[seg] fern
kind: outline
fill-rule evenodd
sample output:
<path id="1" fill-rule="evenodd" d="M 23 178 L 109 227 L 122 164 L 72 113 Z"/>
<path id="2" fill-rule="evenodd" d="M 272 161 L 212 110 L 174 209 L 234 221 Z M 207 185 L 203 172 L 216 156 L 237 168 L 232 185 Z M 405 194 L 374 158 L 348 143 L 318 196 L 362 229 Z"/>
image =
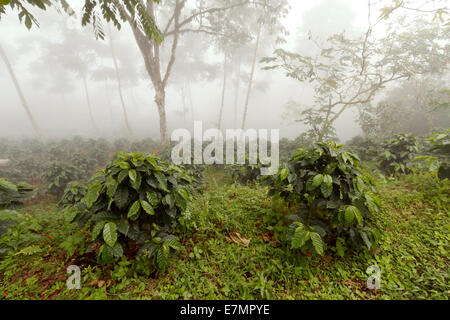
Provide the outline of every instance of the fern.
<path id="1" fill-rule="evenodd" d="M 15 255 L 26 255 L 28 256 L 33 255 L 39 253 L 40 253 L 44 250 L 38 246 L 29 246 L 25 248 L 16 253 Z"/>

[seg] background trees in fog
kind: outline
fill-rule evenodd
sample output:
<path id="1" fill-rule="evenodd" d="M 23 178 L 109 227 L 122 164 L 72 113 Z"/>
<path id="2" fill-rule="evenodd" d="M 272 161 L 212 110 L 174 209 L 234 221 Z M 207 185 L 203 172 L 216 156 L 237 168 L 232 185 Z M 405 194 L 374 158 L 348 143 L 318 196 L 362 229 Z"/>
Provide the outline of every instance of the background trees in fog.
<path id="1" fill-rule="evenodd" d="M 400 114 L 399 120 L 392 124 L 389 131 L 414 130 L 423 131 L 447 122 L 448 80 L 448 27 L 446 23 L 445 1 L 368 1 L 372 7 L 370 19 L 353 10 L 344 0 L 325 0 L 309 4 L 303 16 L 295 17 L 298 32 L 289 34 L 286 24 L 291 4 L 298 9 L 298 3 L 285 0 L 231 0 L 223 1 L 166 0 L 158 4 L 148 0 L 141 9 L 122 6 L 126 1 L 115 2 L 124 19 L 114 19 L 109 12 L 96 14 L 96 7 L 77 11 L 87 28 L 67 28 L 67 14 L 74 14 L 66 8 L 61 8 L 61 15 L 48 10 L 43 14 L 27 2 L 23 7 L 4 7 L 1 24 L 5 18 L 26 11 L 22 23 L 29 28 L 26 16 L 30 16 L 32 33 L 16 42 L 2 42 L 16 76 L 23 100 L 27 101 L 29 122 L 46 136 L 51 126 L 73 123 L 73 132 L 81 132 L 88 127 L 81 123 L 77 126 L 68 111 L 76 106 L 79 119 L 86 117 L 90 135 L 153 135 L 155 128 L 159 130 L 162 142 L 167 142 L 170 126 L 191 127 L 194 120 L 204 120 L 208 126 L 245 128 L 250 123 L 278 127 L 282 110 L 286 110 L 286 118 L 301 121 L 281 129 L 290 128 L 291 136 L 298 136 L 305 127 L 311 129 L 309 133 L 319 139 L 335 139 L 345 131 L 354 135 L 360 130 L 366 135 L 384 132 L 389 123 L 388 114 Z M 260 70 L 268 64 L 259 63 L 263 57 L 276 57 L 285 64 L 288 76 L 301 78 L 302 82 L 287 80 L 282 72 Z M 44 117 L 46 111 L 56 103 L 50 101 L 56 97 L 59 112 L 68 119 Z M 43 101 L 35 98 L 38 92 L 51 94 Z M 145 11 L 147 17 L 137 19 L 138 13 Z M 37 32 L 35 21 L 46 31 Z M 402 95 L 406 98 L 399 102 L 394 95 Z M 422 116 L 426 123 L 417 124 Z M 310 75 L 310 66 L 317 71 Z M 54 1 L 53 6 L 62 3 Z M 35 55 L 28 54 L 32 49 Z"/>

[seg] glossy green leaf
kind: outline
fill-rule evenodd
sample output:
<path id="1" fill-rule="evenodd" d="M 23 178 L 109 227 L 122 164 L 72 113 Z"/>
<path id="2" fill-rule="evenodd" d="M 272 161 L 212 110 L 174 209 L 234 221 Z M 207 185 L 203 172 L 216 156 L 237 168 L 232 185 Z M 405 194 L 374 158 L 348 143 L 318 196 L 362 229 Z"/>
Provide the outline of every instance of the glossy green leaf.
<path id="1" fill-rule="evenodd" d="M 314 248 L 317 254 L 322 255 L 324 251 L 322 238 L 321 238 L 319 234 L 315 232 L 311 232 L 310 237 Z"/>
<path id="2" fill-rule="evenodd" d="M 155 212 L 152 206 L 151 205 L 151 204 L 144 200 L 141 200 L 141 205 L 145 212 L 150 215 L 154 215 L 155 213 Z"/>
<path id="3" fill-rule="evenodd" d="M 141 206 L 140 201 L 135 201 L 131 207 L 130 208 L 128 212 L 128 213 L 127 217 L 131 219 L 135 220 L 138 218 Z"/>
<path id="4" fill-rule="evenodd" d="M 103 238 L 106 244 L 112 248 L 115 244 L 117 240 L 118 235 L 117 232 L 117 228 L 116 224 L 112 222 L 109 222 L 105 224 L 103 230 Z"/>

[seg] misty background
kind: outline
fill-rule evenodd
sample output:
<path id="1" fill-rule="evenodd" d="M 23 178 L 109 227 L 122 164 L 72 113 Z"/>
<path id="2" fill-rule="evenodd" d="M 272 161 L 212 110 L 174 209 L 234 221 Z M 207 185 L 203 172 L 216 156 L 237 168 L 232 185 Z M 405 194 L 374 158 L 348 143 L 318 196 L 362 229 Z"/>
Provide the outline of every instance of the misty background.
<path id="1" fill-rule="evenodd" d="M 40 28 L 26 29 L 18 20 L 15 14 L 5 15 L 0 26 L 0 41 L 14 69 L 28 103 L 44 137 L 95 136 L 114 138 L 125 136 L 127 132 L 125 128 L 112 57 L 109 36 L 112 39 L 123 87 L 123 99 L 127 107 L 130 124 L 136 137 L 146 137 L 159 138 L 159 121 L 153 86 L 145 70 L 144 62 L 129 25 L 124 24 L 121 31 L 106 26 L 106 40 L 96 40 L 91 26 L 81 27 L 80 21 L 51 9 L 46 11 L 34 10 L 33 14 L 39 22 Z M 221 102 L 223 78 L 223 57 L 206 34 L 189 34 L 181 38 L 173 73 L 170 78 L 166 92 L 166 104 L 169 134 L 176 128 L 192 128 L 193 120 L 202 120 L 205 128 L 216 127 Z M 358 0 L 328 0 L 308 1 L 290 0 L 291 9 L 282 23 L 288 33 L 284 37 L 287 42 L 279 44 L 263 39 L 258 55 L 258 60 L 273 53 L 275 49 L 280 47 L 296 52 L 309 53 L 312 47 L 309 37 L 313 35 L 316 39 L 326 39 L 333 34 L 344 31 L 356 35 L 362 34 L 367 28 L 367 2 Z M 281 70 L 263 71 L 259 62 L 255 70 L 254 87 L 250 99 L 246 128 L 280 129 L 280 137 L 294 138 L 306 130 L 306 125 L 285 120 L 283 116 L 287 102 L 294 100 L 306 106 L 312 105 L 313 90 L 311 85 L 287 78 Z M 0 137 L 32 137 L 33 131 L 5 65 L 0 62 Z M 252 47 L 249 43 L 242 66 L 240 83 L 237 96 L 233 75 L 229 80 L 225 97 L 222 128 L 240 128 L 250 68 Z M 342 142 L 362 133 L 357 122 L 358 113 L 353 107 L 335 123 L 337 134 Z M 88 86 L 94 127 L 89 115 L 83 80 L 83 73 Z M 78 15 L 84 0 L 70 2 Z M 171 48 L 169 41 L 162 46 Z"/>

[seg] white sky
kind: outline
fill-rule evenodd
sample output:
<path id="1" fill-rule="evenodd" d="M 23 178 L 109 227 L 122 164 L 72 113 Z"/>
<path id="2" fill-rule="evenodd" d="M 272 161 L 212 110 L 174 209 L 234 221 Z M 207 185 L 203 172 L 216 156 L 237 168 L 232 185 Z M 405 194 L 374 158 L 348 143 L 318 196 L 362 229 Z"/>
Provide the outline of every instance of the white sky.
<path id="1" fill-rule="evenodd" d="M 29 32 L 23 24 L 19 24 L 16 12 L 3 18 L 0 22 L 0 42 L 7 52 L 10 45 L 30 52 L 26 55 L 21 55 L 20 59 L 14 56 L 9 57 L 15 67 L 18 78 L 22 81 L 26 95 L 33 105 L 38 122 L 46 123 L 50 134 L 56 135 L 62 131 L 66 134 L 75 133 L 80 126 L 75 125 L 76 121 L 88 121 L 86 114 L 84 96 L 81 86 L 70 97 L 70 108 L 61 108 L 60 97 L 42 93 L 31 86 L 28 64 L 38 54 L 32 45 L 20 42 L 26 35 L 28 39 L 47 37 L 51 39 L 57 36 L 52 26 L 41 24 L 39 29 L 34 27 Z M 257 128 L 280 128 L 282 136 L 296 137 L 302 129 L 298 124 L 289 126 L 282 123 L 281 118 L 285 103 L 292 99 L 303 102 L 307 100 L 302 94 L 295 80 L 286 80 L 282 74 L 268 73 L 258 70 L 256 78 L 270 78 L 271 86 L 267 92 L 254 92 L 250 105 L 247 126 Z M 132 124 L 140 128 L 141 134 L 158 132 L 157 116 L 149 81 L 143 81 L 140 85 L 125 93 L 126 99 L 132 106 L 130 117 Z M 0 110 L 4 107 L 8 118 L 0 119 L 0 136 L 5 135 L 4 127 L 14 123 L 23 123 L 27 122 L 16 93 L 2 62 L 0 62 Z M 211 124 L 217 116 L 220 97 L 220 81 L 207 84 L 202 84 L 193 89 L 195 101 L 198 106 L 197 114 Z M 293 48 L 296 41 L 297 30 L 303 16 L 310 8 L 325 0 L 290 0 L 292 9 L 285 23 L 290 34 L 287 47 Z M 367 23 L 367 0 L 334 0 L 347 5 L 354 12 L 355 19 L 354 28 L 365 30 Z M 167 105 L 170 128 L 178 126 L 181 120 L 175 116 L 180 108 L 179 92 L 172 88 L 167 93 Z M 353 122 L 354 115 L 348 114 L 336 124 L 340 138 L 345 140 L 358 133 L 358 126 Z M 120 31 L 120 38 L 130 37 L 129 45 L 130 59 L 140 59 L 137 47 L 133 40 L 129 27 Z M 94 104 L 98 101 L 98 109 L 93 111 L 96 118 L 103 117 L 104 95 L 93 93 Z M 116 123 L 120 123 L 121 114 L 117 98 L 113 95 Z M 68 0 L 76 11 L 80 10 L 85 0 Z M 232 123 L 232 115 L 225 115 L 225 125 Z M 37 20 L 46 13 L 34 9 Z M 72 121 L 72 126 L 64 120 L 56 121 L 68 115 Z M 232 113 L 232 103 L 229 98 L 226 112 Z M 65 19 L 65 16 L 53 15 L 57 19 Z M 49 115 L 55 118 L 49 125 Z M 85 32 L 92 34 L 90 26 Z M 245 93 L 243 84 L 241 100 Z"/>
<path id="2" fill-rule="evenodd" d="M 292 9 L 286 22 L 286 26 L 293 34 L 297 27 L 300 22 L 301 18 L 305 12 L 312 7 L 317 4 L 323 2 L 322 0 L 289 0 Z M 367 0 L 339 0 L 338 2 L 344 3 L 350 7 L 356 14 L 356 26 L 362 29 L 366 28 L 367 22 Z"/>

